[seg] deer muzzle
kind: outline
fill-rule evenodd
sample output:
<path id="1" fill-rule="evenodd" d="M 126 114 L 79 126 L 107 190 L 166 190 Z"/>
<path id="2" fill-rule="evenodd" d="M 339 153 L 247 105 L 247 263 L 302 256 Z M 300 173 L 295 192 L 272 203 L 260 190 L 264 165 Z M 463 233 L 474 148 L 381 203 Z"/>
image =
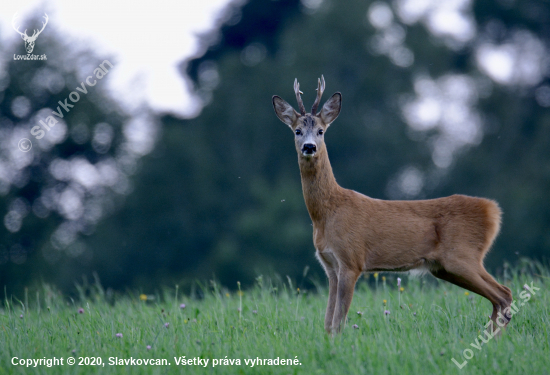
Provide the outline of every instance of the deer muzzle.
<path id="1" fill-rule="evenodd" d="M 313 156 L 316 152 L 316 145 L 313 143 L 305 143 L 302 147 L 302 154 L 305 156 Z"/>

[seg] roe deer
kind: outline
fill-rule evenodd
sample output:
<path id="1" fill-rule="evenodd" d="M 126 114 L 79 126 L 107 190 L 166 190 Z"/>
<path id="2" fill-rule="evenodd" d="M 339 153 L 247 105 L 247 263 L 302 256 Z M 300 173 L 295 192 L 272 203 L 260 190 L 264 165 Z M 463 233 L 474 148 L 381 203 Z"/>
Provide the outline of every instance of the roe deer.
<path id="1" fill-rule="evenodd" d="M 324 132 L 340 113 L 342 96 L 338 91 L 324 105 L 317 115 L 317 110 L 325 87 L 324 76 L 318 81 L 317 96 L 310 113 L 306 113 L 297 79 L 293 84 L 300 111 L 296 112 L 291 105 L 278 96 L 273 96 L 272 100 L 277 117 L 294 131 L 304 199 L 313 224 L 313 239 L 317 257 L 329 278 L 329 295 L 325 318 L 325 330 L 330 333 L 339 332 L 349 310 L 356 282 L 363 272 L 386 271 L 424 271 L 487 298 L 493 305 L 492 319 L 494 328 L 500 309 L 505 316 L 505 323 L 509 323 L 512 298 L 510 289 L 500 284 L 484 269 L 483 260 L 499 231 L 502 213 L 496 202 L 487 199 L 460 195 L 428 200 L 406 201 L 389 201 L 370 198 L 355 191 L 341 188 L 336 181 L 329 160 L 324 140 Z"/>

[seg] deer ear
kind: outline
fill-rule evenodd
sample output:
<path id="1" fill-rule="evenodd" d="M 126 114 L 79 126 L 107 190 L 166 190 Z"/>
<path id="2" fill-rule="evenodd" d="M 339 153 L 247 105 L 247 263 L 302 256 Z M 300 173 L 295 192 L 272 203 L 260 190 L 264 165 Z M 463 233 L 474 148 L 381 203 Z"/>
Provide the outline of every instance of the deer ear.
<path id="1" fill-rule="evenodd" d="M 338 116 L 340 112 L 342 99 L 341 93 L 337 92 L 329 99 L 325 103 L 322 108 L 320 116 L 323 121 L 327 126 L 331 124 Z"/>
<path id="2" fill-rule="evenodd" d="M 297 119 L 300 115 L 295 111 L 293 107 L 281 98 L 275 94 L 272 99 L 275 112 L 277 116 L 281 121 L 287 125 L 292 128 L 293 124 L 295 123 Z"/>

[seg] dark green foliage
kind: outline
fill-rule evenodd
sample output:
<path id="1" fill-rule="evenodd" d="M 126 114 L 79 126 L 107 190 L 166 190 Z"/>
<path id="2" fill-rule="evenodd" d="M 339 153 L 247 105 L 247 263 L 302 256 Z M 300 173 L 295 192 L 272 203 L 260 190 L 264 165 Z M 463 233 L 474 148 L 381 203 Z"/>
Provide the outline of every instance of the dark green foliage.
<path id="1" fill-rule="evenodd" d="M 293 80 L 298 77 L 307 110 L 314 101 L 317 78 L 324 74 L 327 84 L 324 100 L 338 90 L 343 96 L 342 114 L 329 128 L 325 137 L 336 180 L 343 186 L 376 198 L 430 198 L 460 193 L 497 199 L 504 212 L 502 231 L 486 262 L 489 269 L 500 268 L 504 260 L 515 262 L 519 256 L 546 258 L 550 247 L 550 207 L 547 196 L 550 191 L 550 114 L 535 99 L 535 89 L 549 82 L 547 77 L 534 86 L 505 86 L 492 82 L 476 68 L 475 43 L 454 49 L 447 47 L 443 39 L 433 36 L 423 24 L 400 25 L 406 32 L 404 43 L 414 54 L 414 65 L 404 68 L 394 65 L 386 55 L 374 55 L 369 45 L 376 31 L 366 20 L 370 2 L 325 2 L 314 12 L 296 1 L 251 1 L 243 7 L 239 24 L 222 26 L 220 42 L 207 48 L 205 56 L 183 64 L 181 69 L 193 79 L 198 93 L 207 104 L 198 118 L 183 120 L 168 116 L 161 117 L 162 135 L 153 153 L 140 160 L 130 196 L 115 198 L 115 212 L 101 221 L 93 235 L 82 239 L 94 255 L 86 261 L 64 257 L 53 265 L 44 263 L 40 251 L 33 251 L 25 265 L 0 264 L 0 282 L 14 287 L 41 276 L 65 288 L 72 287 L 73 281 L 96 270 L 104 284 L 118 289 L 131 285 L 152 286 L 159 282 L 216 276 L 225 286 L 239 280 L 249 285 L 258 273 L 275 272 L 298 277 L 306 265 L 312 267 L 311 273 L 324 277 L 314 257 L 310 220 L 303 199 L 292 133 L 275 115 L 270 100 L 275 93 L 294 105 Z M 402 103 L 413 97 L 415 79 L 423 75 L 435 80 L 447 74 L 463 74 L 489 87 L 474 105 L 483 123 L 481 143 L 459 148 L 449 168 L 437 168 L 432 160 L 432 148 L 437 131 L 413 131 L 403 118 Z M 479 34 L 490 31 L 498 43 L 508 39 L 518 29 L 526 29 L 548 44 L 548 9 L 537 2 L 477 1 L 472 7 Z M 0 233 L 5 248 L 18 243 L 35 250 L 47 245 L 58 218 L 39 220 L 31 214 L 18 234 Z M 392 182 L 409 166 L 424 175 L 423 189 L 413 196 L 397 196 L 391 193 Z M 33 182 L 0 198 L 1 208 L 18 195 L 31 201 L 46 180 L 39 168 L 33 168 Z M 12 97 L 21 95 L 25 73 L 10 61 L 10 77 L 14 77 L 0 104 L 4 117 Z M 48 157 L 82 154 L 92 161 L 97 157 L 88 145 L 76 146 L 68 140 L 53 149 Z M 95 122 L 108 121 L 119 125 L 119 116 L 83 101 L 78 108 Z M 45 99 L 55 102 L 68 96 L 66 90 Z M 205 43 L 216 39 L 214 33 L 204 37 Z M 66 81 L 71 81 L 72 71 L 63 72 Z"/>

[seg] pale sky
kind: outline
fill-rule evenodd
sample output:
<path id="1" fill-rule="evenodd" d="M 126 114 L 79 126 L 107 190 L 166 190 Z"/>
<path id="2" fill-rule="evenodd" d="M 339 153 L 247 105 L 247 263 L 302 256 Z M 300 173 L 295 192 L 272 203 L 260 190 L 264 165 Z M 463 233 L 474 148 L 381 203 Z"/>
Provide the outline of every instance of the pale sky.
<path id="1" fill-rule="evenodd" d="M 190 117 L 196 115 L 200 108 L 199 102 L 192 95 L 189 85 L 177 70 L 177 64 L 198 52 L 198 44 L 196 35 L 213 28 L 216 24 L 217 17 L 231 0 L 211 0 L 174 2 L 169 0 L 118 2 L 110 0 L 79 1 L 63 0 L 35 1 L 30 0 L 0 1 L 0 36 L 3 44 L 24 43 L 12 27 L 12 17 L 18 12 L 18 23 L 23 26 L 20 30 L 35 27 L 25 22 L 35 13 L 48 13 L 49 21 L 44 32 L 54 28 L 61 35 L 67 34 L 67 39 L 81 41 L 75 45 L 90 46 L 99 57 L 115 56 L 117 62 L 114 69 L 109 74 L 108 86 L 115 98 L 129 109 L 134 109 L 145 101 L 157 112 L 169 112 L 182 117 Z"/>

